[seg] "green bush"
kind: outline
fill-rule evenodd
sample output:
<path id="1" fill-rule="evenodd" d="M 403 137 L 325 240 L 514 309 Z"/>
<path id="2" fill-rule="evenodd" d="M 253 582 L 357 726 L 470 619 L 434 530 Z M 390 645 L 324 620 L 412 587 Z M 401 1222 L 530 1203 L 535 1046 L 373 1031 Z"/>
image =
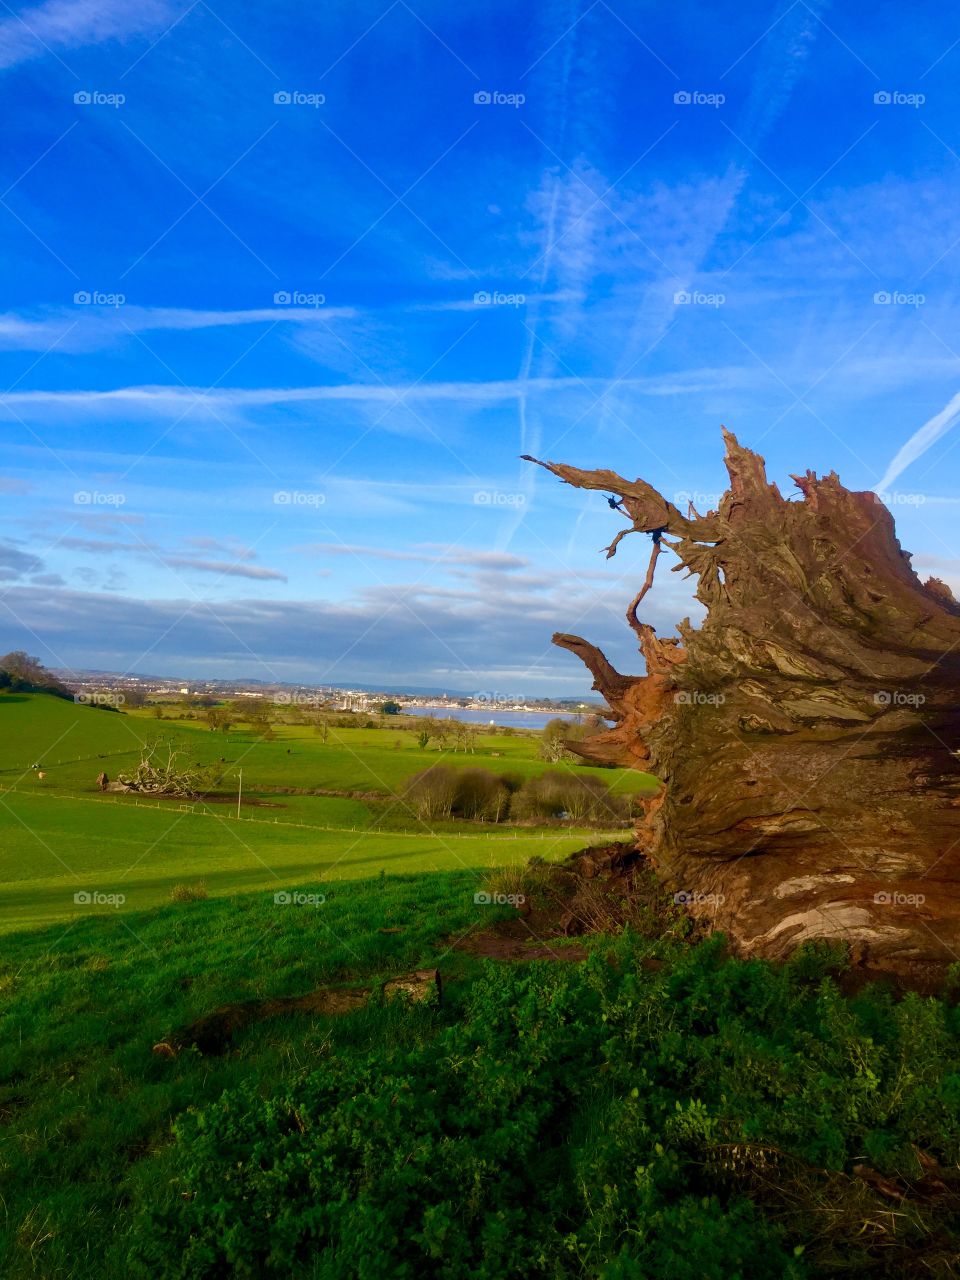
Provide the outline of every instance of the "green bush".
<path id="1" fill-rule="evenodd" d="M 131 1263 L 137 1274 L 184 1277 L 310 1276 L 319 1278 L 602 1277 L 606 1280 L 798 1277 L 846 1271 L 894 1277 L 925 1247 L 956 1248 L 960 1219 L 955 1199 L 928 1208 L 898 1205 L 893 1236 L 854 1168 L 866 1160 L 885 1178 L 918 1176 L 917 1148 L 949 1169 L 960 1159 L 958 1013 L 941 1001 L 869 991 L 848 1001 L 829 976 L 837 957 L 814 952 L 783 968 L 729 958 L 717 937 L 691 948 L 662 944 L 657 968 L 648 966 L 650 946 L 626 935 L 581 966 L 540 964 L 505 969 L 490 965 L 461 1004 L 418 1015 L 436 1020 L 416 1040 L 352 1047 L 265 1099 L 250 1087 L 227 1091 L 216 1105 L 183 1115 L 175 1124 L 177 1178 L 167 1203 L 144 1207 Z M 754 1176 L 774 1161 L 776 1177 Z"/>

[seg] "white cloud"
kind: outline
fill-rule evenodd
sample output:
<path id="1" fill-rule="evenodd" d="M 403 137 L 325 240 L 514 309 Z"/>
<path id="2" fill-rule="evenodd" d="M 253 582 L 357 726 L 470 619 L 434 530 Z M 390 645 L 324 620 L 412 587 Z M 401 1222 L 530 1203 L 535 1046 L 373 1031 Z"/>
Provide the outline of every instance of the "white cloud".
<path id="1" fill-rule="evenodd" d="M 8 68 L 50 52 L 65 51 L 111 40 L 155 32 L 169 26 L 178 16 L 178 7 L 161 0 L 88 0 L 46 0 L 48 2 L 23 9 L 0 22 L 0 68 Z"/>

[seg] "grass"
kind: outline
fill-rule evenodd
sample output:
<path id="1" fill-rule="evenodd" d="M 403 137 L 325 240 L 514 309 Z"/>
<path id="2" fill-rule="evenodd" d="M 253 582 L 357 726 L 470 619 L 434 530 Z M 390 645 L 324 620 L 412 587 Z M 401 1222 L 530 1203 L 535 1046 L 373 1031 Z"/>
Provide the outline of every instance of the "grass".
<path id="1" fill-rule="evenodd" d="M 0 695 L 0 783 L 20 778 L 19 786 L 93 793 L 97 774 L 102 768 L 111 776 L 137 762 L 142 745 L 162 739 L 178 747 L 190 763 L 214 764 L 224 757 L 224 790 L 236 793 L 238 771 L 242 765 L 245 787 L 370 792 L 386 798 L 395 795 L 409 776 L 442 760 L 459 768 L 480 765 L 495 772 L 534 776 L 546 767 L 537 755 L 539 742 L 536 736 L 479 734 L 476 753 L 441 752 L 433 742 L 424 751 L 417 746 L 416 734 L 408 730 L 348 728 L 331 729 L 326 743 L 302 725 L 275 725 L 276 741 L 265 741 L 244 729 L 213 733 L 197 720 L 155 720 L 147 712 L 118 713 L 40 695 Z M 625 769 L 607 771 L 570 763 L 573 772 L 599 775 L 619 793 L 641 791 L 655 785 L 648 775 Z M 40 762 L 48 775 L 42 785 L 32 775 L 31 764 Z"/>
<path id="2" fill-rule="evenodd" d="M 597 837 L 595 832 L 482 831 L 464 835 L 427 830 L 383 833 L 342 829 L 311 829 L 263 818 L 236 818 L 107 801 L 8 794 L 2 798 L 3 851 L 0 866 L 6 890 L 0 903 L 0 932 L 61 920 L 68 924 L 98 911 L 123 915 L 168 901 L 174 884 L 203 878 L 211 896 L 260 889 L 266 894 L 290 885 L 310 891 L 331 881 L 357 877 L 474 867 L 485 868 L 524 861 L 535 854 L 557 860 Z M 119 906 L 74 901 L 76 893 L 125 895 Z"/>
<path id="3" fill-rule="evenodd" d="M 242 733 L 214 734 L 192 722 L 158 724 L 147 716 L 110 712 L 42 695 L 0 695 L 0 871 L 7 889 L 0 904 L 0 932 L 58 921 L 70 924 L 101 909 L 124 915 L 166 902 L 175 886 L 203 879 L 211 896 L 257 890 L 269 893 L 294 881 L 302 889 L 332 880 L 374 875 L 518 864 L 537 854 L 550 860 L 562 857 L 598 837 L 596 831 L 493 827 L 462 822 L 420 823 L 396 795 L 411 774 L 440 759 L 530 774 L 546 767 L 535 757 L 536 738 L 482 738 L 482 750 L 504 749 L 504 756 L 453 756 L 417 749 L 414 734 L 375 729 L 332 730 L 327 744 L 296 726 L 280 726 L 277 741 L 265 742 Z M 183 803 L 99 792 L 95 775 L 131 766 L 158 732 L 184 752 L 186 761 L 208 763 L 227 756 L 223 803 Z M 647 784 L 646 776 L 599 771 L 621 787 Z M 242 765 L 244 802 L 238 818 L 232 790 Z M 306 794 L 307 790 L 360 791 L 370 798 Z M 399 752 L 384 742 L 401 737 Z M 42 765 L 43 781 L 32 765 Z"/>
<path id="4" fill-rule="evenodd" d="M 585 963 L 485 964 L 451 945 L 512 913 L 475 895 L 538 896 L 546 862 L 605 837 L 604 832 L 417 823 L 397 797 L 407 776 L 437 759 L 522 773 L 540 772 L 535 738 L 482 737 L 476 756 L 441 756 L 400 730 L 333 730 L 327 743 L 283 725 L 275 742 L 96 710 L 41 696 L 0 696 L 0 1128 L 0 1274 L 18 1280 L 209 1280 L 223 1276 L 363 1280 L 370 1276 L 636 1280 L 659 1274 L 682 1280 L 795 1280 L 841 1274 L 954 1276 L 960 1238 L 960 1012 L 952 989 L 941 999 L 897 998 L 878 988 L 843 996 L 836 953 L 814 948 L 781 967 L 728 957 L 721 939 L 685 942 L 686 919 L 668 907 L 634 914 L 636 932 L 587 938 Z M 154 1055 L 152 1046 L 222 1004 L 306 993 L 321 985 L 366 984 L 421 967 L 443 971 L 442 1005 L 370 1005 L 341 1018 L 290 1016 L 241 1028 L 225 1056 Z M 246 805 L 141 800 L 98 792 L 95 773 L 131 764 L 159 730 L 192 760 L 243 768 Z M 646 775 L 602 773 L 624 790 L 648 788 Z M 866 1175 L 900 1190 L 893 1208 Z M 283 900 L 290 889 L 314 895 L 308 906 Z"/>
<path id="5" fill-rule="evenodd" d="M 151 1047 L 171 1030 L 225 1002 L 275 994 L 299 994 L 321 984 L 441 963 L 449 976 L 465 964 L 450 956 L 442 940 L 498 913 L 473 905 L 479 871 L 350 881 L 327 887 L 322 908 L 279 907 L 270 893 L 179 903 L 151 911 L 84 917 L 65 932 L 60 926 L 7 936 L 0 951 L 0 1116 L 5 1138 L 0 1165 L 0 1193 L 4 1207 L 0 1271 L 5 1276 L 125 1277 L 124 1248 L 114 1241 L 129 1227 L 124 1207 L 141 1172 L 138 1163 L 167 1144 L 173 1115 L 242 1081 L 270 1082 L 318 1058 L 329 1035 L 328 1019 L 290 1019 L 239 1037 L 235 1054 L 220 1060 L 185 1054 L 173 1065 L 152 1055 Z M 402 933 L 380 934 L 379 928 L 402 928 Z"/>
<path id="6" fill-rule="evenodd" d="M 280 907 L 264 894 L 211 898 L 8 935 L 0 947 L 0 1207 L 0 1273 L 12 1280 L 91 1280 L 287 1276 L 350 1280 L 376 1275 L 435 1278 L 582 1277 L 773 1280 L 852 1274 L 893 1279 L 905 1274 L 953 1275 L 960 1225 L 955 1191 L 888 1204 L 855 1171 L 866 1166 L 908 1190 L 919 1176 L 918 1148 L 950 1183 L 960 1152 L 955 1113 L 960 1092 L 960 1014 L 952 999 L 893 999 L 879 989 L 844 998 L 833 979 L 843 964 L 823 950 L 784 967 L 730 959 L 717 938 L 693 945 L 676 934 L 589 939 L 587 963 L 498 966 L 450 949 L 449 941 L 507 914 L 475 903 L 479 870 L 339 881 L 319 907 Z M 363 983 L 434 965 L 445 975 L 442 1007 L 371 1006 L 341 1018 L 291 1016 L 242 1028 L 225 1056 L 153 1055 L 152 1045 L 223 1003 L 309 992 L 319 985 Z"/>

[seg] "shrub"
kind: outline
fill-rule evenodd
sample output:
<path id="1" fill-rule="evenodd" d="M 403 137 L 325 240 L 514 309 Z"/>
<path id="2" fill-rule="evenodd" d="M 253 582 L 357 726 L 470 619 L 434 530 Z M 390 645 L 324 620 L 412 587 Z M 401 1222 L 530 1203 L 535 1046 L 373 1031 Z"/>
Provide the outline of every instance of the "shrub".
<path id="1" fill-rule="evenodd" d="M 454 817 L 495 822 L 504 821 L 509 813 L 510 791 L 496 774 L 482 768 L 458 769 L 450 766 L 438 764 L 421 771 L 408 780 L 403 792 L 404 798 L 422 820 L 434 820 Z"/>
<path id="2" fill-rule="evenodd" d="M 419 818 L 426 821 L 450 818 L 457 787 L 457 771 L 450 766 L 437 764 L 414 775 L 405 786 L 403 796 Z"/>
<path id="3" fill-rule="evenodd" d="M 509 791 L 496 774 L 481 768 L 460 769 L 457 773 L 456 788 L 452 807 L 454 815 L 469 819 L 498 822 L 506 818 L 509 808 Z"/>
<path id="4" fill-rule="evenodd" d="M 209 895 L 204 881 L 200 880 L 193 884 L 178 883 L 171 889 L 171 901 L 178 903 L 198 901 L 207 899 Z"/>
<path id="5" fill-rule="evenodd" d="M 177 1177 L 166 1202 L 145 1204 L 131 1259 L 136 1274 L 206 1280 L 227 1275 L 355 1280 L 376 1276 L 431 1280 L 598 1277 L 633 1280 L 662 1275 L 683 1280 L 796 1280 L 809 1275 L 793 1203 L 791 1229 L 718 1169 L 713 1156 L 724 1144 L 761 1133 L 811 1159 L 823 1158 L 833 1134 L 832 1161 L 858 1153 L 871 1124 L 904 1105 L 892 1027 L 873 1045 L 868 1030 L 786 974 L 725 959 L 717 945 L 703 945 L 659 974 L 640 968 L 647 949 L 627 940 L 582 966 L 542 965 L 487 969 L 449 1023 L 415 1045 L 393 1043 L 337 1055 L 265 1100 L 252 1085 L 230 1090 L 216 1103 L 175 1122 Z M 936 1135 L 948 1112 L 932 1099 L 939 1085 L 927 1070 L 918 1129 L 952 1155 L 958 1140 Z M 852 1232 L 845 1262 L 863 1267 L 866 1244 Z M 805 1225 L 811 1235 L 831 1232 L 817 1204 Z M 905 1221 L 897 1264 L 916 1238 Z M 859 1088 L 879 1066 L 874 1098 Z M 852 1089 L 861 1101 L 855 1110 L 846 1105 Z M 813 1037 L 805 1055 L 789 1051 Z M 883 1049 L 894 1049 L 884 1070 Z"/>
<path id="6" fill-rule="evenodd" d="M 575 821 L 598 825 L 618 825 L 628 821 L 631 811 L 631 798 L 613 795 L 603 779 L 562 770 L 548 770 L 539 776 L 528 780 L 513 800 L 513 815 L 531 820 L 568 818 Z"/>

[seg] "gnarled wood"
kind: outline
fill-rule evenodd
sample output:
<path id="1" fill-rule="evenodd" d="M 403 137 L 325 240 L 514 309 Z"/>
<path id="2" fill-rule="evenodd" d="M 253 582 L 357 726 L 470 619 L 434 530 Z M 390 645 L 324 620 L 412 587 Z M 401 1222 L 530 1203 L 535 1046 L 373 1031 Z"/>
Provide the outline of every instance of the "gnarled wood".
<path id="1" fill-rule="evenodd" d="M 794 476 L 801 500 L 786 500 L 766 476 L 763 460 L 724 430 L 729 486 L 715 512 L 686 516 L 648 484 L 606 470 L 586 471 L 552 462 L 538 463 L 572 486 L 610 492 L 630 522 L 606 550 L 612 556 L 627 533 L 671 534 L 664 544 L 697 580 L 696 596 L 708 609 L 701 628 L 681 621 L 678 638 L 658 639 L 652 627 L 633 618 L 648 674 L 625 677 L 587 640 L 560 634 L 553 641 L 582 658 L 613 712 L 614 728 L 570 746 L 588 761 L 646 768 L 662 779 L 662 791 L 648 803 L 639 839 L 665 883 L 734 938 L 743 951 L 779 956 L 811 938 L 845 938 L 874 964 L 907 972 L 960 959 L 960 607 L 942 581 L 921 582 L 897 540 L 892 515 L 873 493 L 847 491 L 835 474 Z"/>

